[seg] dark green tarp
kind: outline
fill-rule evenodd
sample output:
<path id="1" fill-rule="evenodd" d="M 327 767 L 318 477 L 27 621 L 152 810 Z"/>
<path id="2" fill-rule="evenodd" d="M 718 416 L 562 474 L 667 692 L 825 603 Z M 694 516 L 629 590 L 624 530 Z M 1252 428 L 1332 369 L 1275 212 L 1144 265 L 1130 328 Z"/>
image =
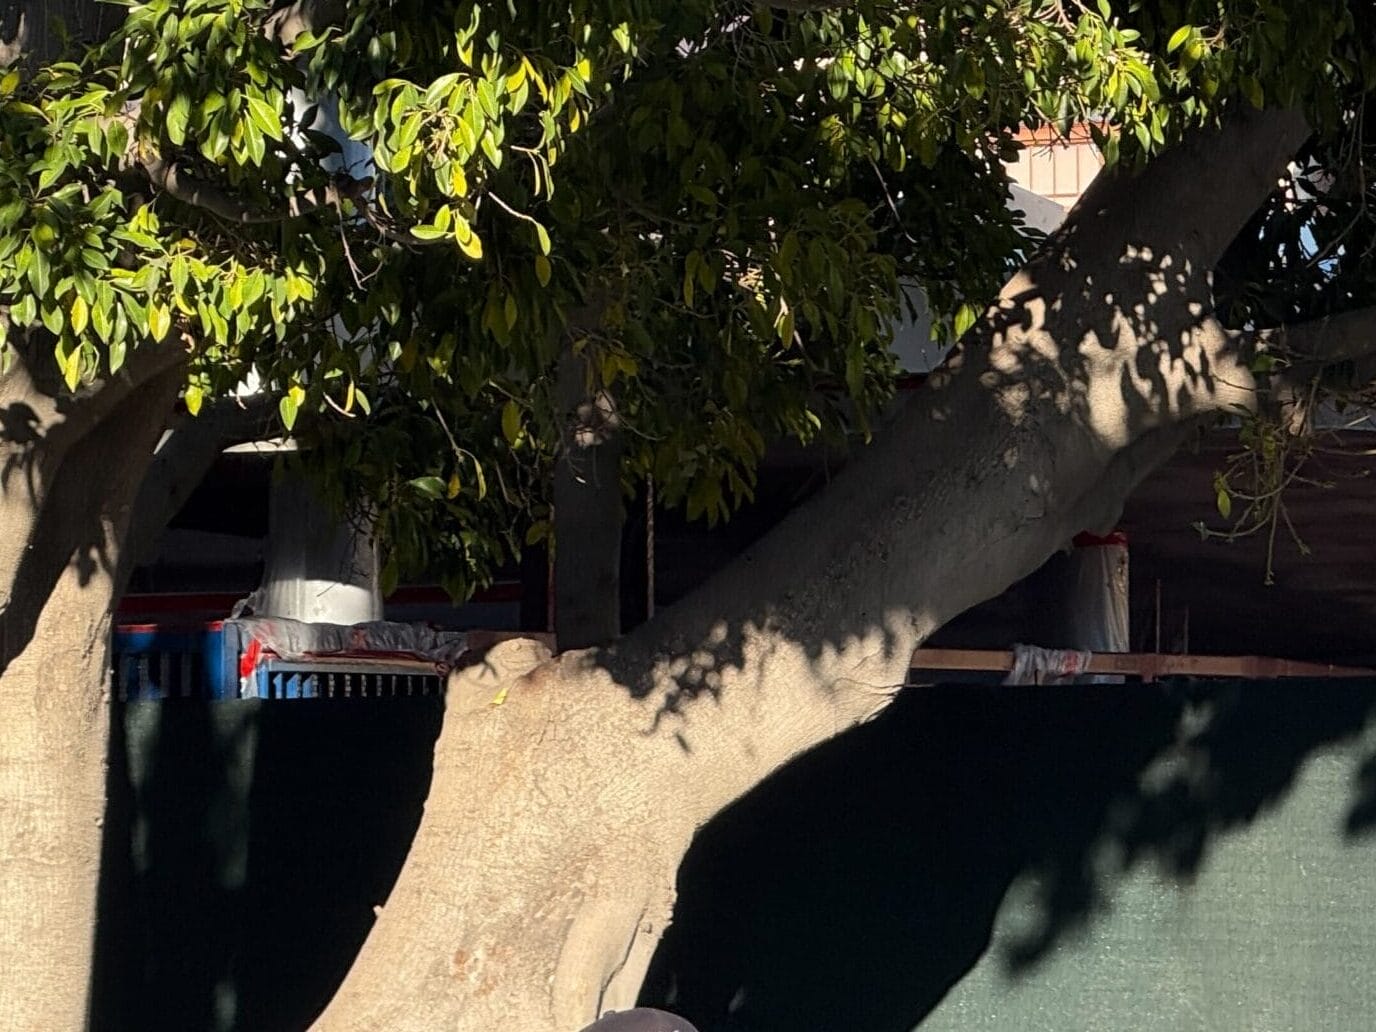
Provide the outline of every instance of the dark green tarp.
<path id="1" fill-rule="evenodd" d="M 1063 1032 L 1142 1029 L 1355 1032 L 1376 1026 L 1376 738 L 1367 731 L 1376 684 L 1319 683 L 1009 688 L 962 686 L 910 689 L 879 719 L 822 747 L 776 776 L 703 830 L 682 871 L 677 919 L 654 963 L 643 1002 L 683 1014 L 705 1032 Z M 298 1032 L 331 995 L 395 877 L 421 809 L 442 704 L 413 699 L 139 704 L 122 707 L 112 755 L 112 799 L 98 944 L 96 1032 Z"/>
<path id="2" fill-rule="evenodd" d="M 680 1011 L 706 1032 L 844 1032 L 1118 1032 L 1169 1029 L 1173 1032 L 1354 1032 L 1376 1027 L 1376 740 L 1367 730 L 1376 684 L 1316 683 L 1010 688 L 968 686 L 910 689 L 881 719 L 823 747 L 771 780 L 704 830 L 681 872 L 678 921 L 656 959 L 644 1000 Z"/>

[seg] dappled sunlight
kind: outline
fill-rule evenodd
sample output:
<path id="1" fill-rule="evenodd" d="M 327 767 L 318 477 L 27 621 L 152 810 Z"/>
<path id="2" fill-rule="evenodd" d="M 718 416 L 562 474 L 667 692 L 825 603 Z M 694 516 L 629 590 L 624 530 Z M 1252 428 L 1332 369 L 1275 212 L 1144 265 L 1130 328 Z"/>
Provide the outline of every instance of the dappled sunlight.
<path id="1" fill-rule="evenodd" d="M 710 610 L 695 610 L 692 597 L 623 640 L 583 657 L 642 703 L 645 735 L 668 734 L 686 754 L 751 753 L 768 771 L 798 750 L 776 741 L 773 754 L 757 739 L 789 737 L 768 727 L 722 737 L 721 725 L 752 726 L 763 714 L 784 712 L 774 694 L 797 698 L 798 742 L 817 741 L 816 725 L 831 722 L 837 731 L 872 714 L 906 683 L 910 653 L 938 626 L 1029 572 L 1082 528 L 1106 525 L 1142 474 L 1167 457 L 1189 428 L 1246 400 L 1256 388 L 1241 358 L 1240 341 L 1215 318 L 1207 267 L 1188 246 L 1120 242 L 1113 263 L 1085 261 L 1078 254 L 1086 240 L 1102 248 L 1104 212 L 1090 205 L 1049 241 L 1046 250 L 1019 273 L 880 438 L 855 459 L 824 496 L 806 504 L 702 591 L 714 600 Z M 733 714 L 711 722 L 713 742 L 698 741 L 696 708 Z"/>
<path id="2" fill-rule="evenodd" d="M 94 623 L 82 623 L 76 634 L 89 634 L 106 612 L 130 566 L 120 550 L 135 497 L 182 380 L 176 353 L 147 355 L 110 380 L 67 396 L 43 390 L 13 368 L 0 386 L 12 391 L 29 388 L 24 401 L 11 404 L 0 430 L 0 452 L 5 455 L 0 477 L 0 504 L 5 516 L 5 539 L 0 542 L 0 674 L 29 646 L 44 610 L 32 600 L 48 600 L 65 576 L 74 578 L 76 588 L 101 600 L 91 612 Z M 29 605 L 11 605 L 13 599 L 30 599 Z M 24 483 L 14 480 L 22 472 Z"/>

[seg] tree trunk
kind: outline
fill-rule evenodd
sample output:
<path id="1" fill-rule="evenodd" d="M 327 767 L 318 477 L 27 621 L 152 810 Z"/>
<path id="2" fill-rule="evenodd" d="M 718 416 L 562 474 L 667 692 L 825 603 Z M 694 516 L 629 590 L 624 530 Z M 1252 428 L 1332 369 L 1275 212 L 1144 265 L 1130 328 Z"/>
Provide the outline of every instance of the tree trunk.
<path id="1" fill-rule="evenodd" d="M 34 391 L 21 399 L 19 373 L 0 383 L 12 416 L 19 406 L 33 415 L 28 434 L 0 433 L 5 475 L 0 482 L 0 537 L 13 547 L 0 556 L 0 831 L 0 1014 L 7 1029 L 77 1029 L 86 1025 L 105 784 L 108 719 L 109 636 L 114 602 L 127 572 L 120 548 L 136 491 L 182 379 L 179 366 L 137 384 L 127 378 L 104 384 L 84 398 L 53 406 L 53 396 Z"/>
<path id="2" fill-rule="evenodd" d="M 817 497 L 696 594 L 611 647 L 544 660 L 516 643 L 496 647 L 488 662 L 453 678 L 425 816 L 397 884 L 354 968 L 317 1026 L 321 1030 L 572 1032 L 607 1010 L 629 1006 L 670 912 L 675 871 L 694 832 L 716 813 L 799 753 L 872 716 L 904 685 L 913 649 L 947 620 L 1029 573 L 1080 530 L 1111 528 L 1129 491 L 1200 421 L 1235 404 L 1252 405 L 1255 385 L 1232 336 L 1213 317 L 1209 272 L 1307 134 L 1301 117 L 1273 112 L 1242 118 L 1160 157 L 1143 177 L 1102 176 L 1039 256 L 1013 278 L 956 354 L 907 405 L 894 427 Z"/>
<path id="3" fill-rule="evenodd" d="M 610 643 L 620 634 L 621 599 L 620 576 L 622 506 L 620 483 L 621 441 L 614 404 L 605 392 L 589 395 L 585 360 L 566 349 L 561 356 L 558 369 L 557 400 L 565 424 L 561 452 L 555 464 L 553 488 L 555 567 L 555 637 L 561 649 L 583 648 Z"/>

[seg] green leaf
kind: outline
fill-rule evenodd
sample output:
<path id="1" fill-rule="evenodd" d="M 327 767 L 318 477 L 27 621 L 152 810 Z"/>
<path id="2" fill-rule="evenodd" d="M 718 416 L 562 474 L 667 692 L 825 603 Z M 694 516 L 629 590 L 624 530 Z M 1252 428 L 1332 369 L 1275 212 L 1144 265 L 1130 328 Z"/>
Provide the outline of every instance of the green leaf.
<path id="1" fill-rule="evenodd" d="M 790 347 L 793 343 L 795 328 L 795 316 L 791 307 L 782 313 L 776 325 L 779 340 L 786 347 Z"/>
<path id="2" fill-rule="evenodd" d="M 171 313 L 165 306 L 154 304 L 149 306 L 148 315 L 149 335 L 155 341 L 162 341 L 167 335 L 171 327 Z"/>
<path id="3" fill-rule="evenodd" d="M 465 255 L 474 260 L 481 260 L 483 256 L 483 245 L 480 237 L 470 229 L 466 237 L 459 237 L 458 240 L 461 250 Z M 458 237 L 457 228 L 456 223 L 456 237 Z M 462 224 L 467 226 L 467 222 Z"/>
<path id="4" fill-rule="evenodd" d="M 67 348 L 70 342 L 61 339 L 57 346 L 56 357 L 65 382 L 69 390 L 75 391 L 80 381 L 80 350 L 74 347 L 69 350 Z"/>
<path id="5" fill-rule="evenodd" d="M 68 321 L 73 334 L 79 336 L 87 326 L 89 315 L 89 307 L 84 299 L 77 295 L 72 298 L 68 310 Z"/>
<path id="6" fill-rule="evenodd" d="M 292 429 L 297 416 L 298 408 L 297 401 L 288 393 L 279 400 L 279 414 L 284 427 L 289 433 Z"/>
<path id="7" fill-rule="evenodd" d="M 249 116 L 254 125 L 264 134 L 278 141 L 283 140 L 283 132 L 280 116 L 271 106 L 257 97 L 249 95 L 247 99 L 247 103 Z"/>
<path id="8" fill-rule="evenodd" d="M 501 419 L 503 435 L 510 446 L 515 447 L 521 436 L 522 425 L 519 405 L 513 400 L 508 400 L 504 405 Z"/>
<path id="9" fill-rule="evenodd" d="M 199 385 L 191 384 L 186 387 L 184 393 L 184 401 L 188 411 L 193 417 L 198 415 L 204 399 L 204 394 L 202 389 Z"/>
<path id="10" fill-rule="evenodd" d="M 549 259 L 542 255 L 537 255 L 534 260 L 535 272 L 538 281 L 542 287 L 547 287 L 552 277 L 552 268 Z"/>
<path id="11" fill-rule="evenodd" d="M 477 95 L 481 109 L 488 119 L 495 122 L 499 119 L 500 113 L 497 102 L 495 90 L 492 83 L 487 80 L 479 80 L 476 85 Z"/>
<path id="12" fill-rule="evenodd" d="M 438 104 L 442 98 L 454 88 L 460 77 L 459 73 L 449 73 L 434 80 L 425 92 L 423 103 L 427 106 L 432 107 Z"/>
<path id="13" fill-rule="evenodd" d="M 1181 47 L 1190 36 L 1193 29 L 1188 25 L 1184 25 L 1177 29 L 1170 38 L 1167 45 L 1167 53 L 1173 53 Z"/>
<path id="14" fill-rule="evenodd" d="M 419 477 L 409 480 L 407 484 L 422 494 L 434 500 L 440 500 L 446 496 L 446 482 L 439 477 L 431 475 Z"/>
<path id="15" fill-rule="evenodd" d="M 173 98 L 168 108 L 165 120 L 165 127 L 168 138 L 173 144 L 180 146 L 185 142 L 187 126 L 190 114 L 190 96 L 184 92 L 178 92 Z"/>
<path id="16" fill-rule="evenodd" d="M 245 126 L 244 134 L 245 147 L 250 163 L 257 165 L 261 165 L 266 152 L 263 133 L 257 128 L 256 124 L 249 123 Z"/>
<path id="17" fill-rule="evenodd" d="M 12 320 L 16 325 L 31 326 L 37 317 L 37 301 L 33 294 L 26 294 L 11 308 L 10 315 Z"/>
<path id="18" fill-rule="evenodd" d="M 397 150 L 410 149 L 418 138 L 424 115 L 423 111 L 415 110 L 403 121 L 398 131 L 396 144 Z"/>
<path id="19" fill-rule="evenodd" d="M 483 134 L 480 141 L 482 151 L 494 168 L 500 168 L 502 161 L 502 153 L 490 131 Z"/>
<path id="20" fill-rule="evenodd" d="M 537 222 L 535 226 L 537 241 L 542 255 L 547 256 L 551 250 L 551 242 L 548 232 L 543 225 Z"/>
<path id="21" fill-rule="evenodd" d="M 49 304 L 45 303 L 41 310 L 41 318 L 44 326 L 50 333 L 57 335 L 61 333 L 64 325 L 63 311 L 55 304 Z"/>
<path id="22" fill-rule="evenodd" d="M 109 306 L 112 302 L 112 298 L 108 296 L 109 289 L 107 285 L 101 284 L 102 292 L 99 300 L 90 306 L 90 321 L 100 339 L 108 343 L 110 340 L 112 327 Z"/>
<path id="23" fill-rule="evenodd" d="M 1216 503 L 1218 511 L 1221 517 L 1225 519 L 1230 518 L 1232 510 L 1232 501 L 1231 496 L 1226 488 L 1220 487 L 1217 492 L 1216 499 Z"/>
<path id="24" fill-rule="evenodd" d="M 394 557 L 387 559 L 379 575 L 379 590 L 384 597 L 390 596 L 397 588 L 399 577 L 399 569 Z"/>
<path id="25" fill-rule="evenodd" d="M 183 256 L 177 256 L 171 262 L 170 269 L 171 279 L 175 293 L 179 296 L 184 296 L 189 276 L 189 264 Z"/>
<path id="26" fill-rule="evenodd" d="M 953 327 L 956 339 L 960 339 L 975 323 L 978 317 L 978 313 L 974 306 L 968 303 L 964 303 L 959 307 L 954 318 Z"/>
<path id="27" fill-rule="evenodd" d="M 30 285 L 38 297 L 45 297 L 48 293 L 50 278 L 50 265 L 46 256 L 40 251 L 35 251 L 28 269 L 28 277 Z"/>
<path id="28" fill-rule="evenodd" d="M 333 31 L 333 27 L 328 27 L 318 36 L 309 29 L 298 34 L 292 42 L 291 47 L 294 53 L 301 54 L 317 47 L 327 40 L 329 34 Z"/>

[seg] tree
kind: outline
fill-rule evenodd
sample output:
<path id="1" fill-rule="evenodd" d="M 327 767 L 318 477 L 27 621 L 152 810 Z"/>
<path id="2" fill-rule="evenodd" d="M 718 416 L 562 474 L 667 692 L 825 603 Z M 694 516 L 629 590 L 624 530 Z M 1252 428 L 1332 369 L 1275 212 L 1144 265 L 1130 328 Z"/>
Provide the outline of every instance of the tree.
<path id="1" fill-rule="evenodd" d="M 109 615 L 128 567 L 129 510 L 174 403 L 209 416 L 253 372 L 337 501 L 362 500 L 396 579 L 410 569 L 439 569 L 461 594 L 510 551 L 549 532 L 548 488 L 563 479 L 553 529 L 583 505 L 616 518 L 606 494 L 653 474 L 661 498 L 713 521 L 746 497 L 766 439 L 826 433 L 869 441 L 835 485 L 691 598 L 623 639 L 549 659 L 527 643 L 501 646 L 452 682 L 427 811 L 391 900 L 320 1028 L 572 1029 L 630 1002 L 672 908 L 674 869 L 697 827 L 792 756 L 876 713 L 904 684 L 910 652 L 946 620 L 1029 572 L 1079 530 L 1110 525 L 1128 491 L 1186 437 L 1226 416 L 1298 427 L 1317 392 L 1363 385 L 1370 286 L 1363 99 L 1376 69 L 1370 13 L 1326 0 L 1292 23 L 1279 2 L 1102 0 L 1093 8 L 1047 0 L 903 3 L 568 0 L 560 4 L 169 0 L 130 5 L 123 19 L 73 0 L 62 32 L 32 3 L 10 27 L 13 66 L 0 83 L 0 302 L 5 303 L 0 640 L 0 1009 L 22 1027 L 77 1028 L 83 1015 L 102 803 Z M 1111 166 L 1055 237 L 1034 248 L 1005 210 L 1002 164 L 1020 124 L 1091 122 Z M 893 384 L 887 334 L 905 281 L 920 283 L 960 344 L 929 384 L 873 433 Z M 370 167 L 349 166 L 336 126 L 369 149 Z"/>

